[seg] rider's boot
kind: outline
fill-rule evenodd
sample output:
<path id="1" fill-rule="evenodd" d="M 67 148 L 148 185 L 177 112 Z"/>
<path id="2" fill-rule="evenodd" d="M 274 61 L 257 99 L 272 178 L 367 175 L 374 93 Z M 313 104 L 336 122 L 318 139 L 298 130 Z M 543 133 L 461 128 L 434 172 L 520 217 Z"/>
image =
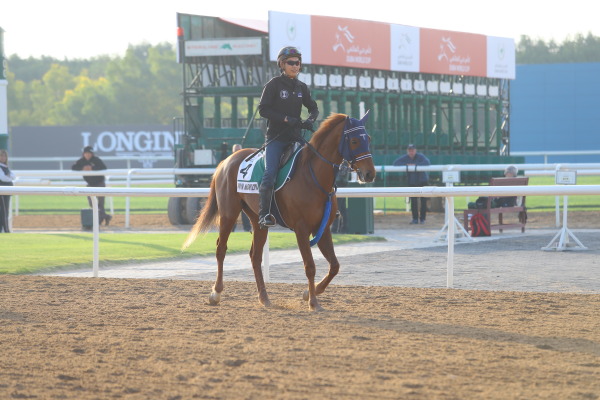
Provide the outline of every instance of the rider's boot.
<path id="1" fill-rule="evenodd" d="M 271 201 L 273 194 L 273 188 L 263 188 L 261 184 L 259 191 L 259 225 L 261 229 L 266 229 L 275 226 L 276 222 L 274 216 L 270 213 Z"/>

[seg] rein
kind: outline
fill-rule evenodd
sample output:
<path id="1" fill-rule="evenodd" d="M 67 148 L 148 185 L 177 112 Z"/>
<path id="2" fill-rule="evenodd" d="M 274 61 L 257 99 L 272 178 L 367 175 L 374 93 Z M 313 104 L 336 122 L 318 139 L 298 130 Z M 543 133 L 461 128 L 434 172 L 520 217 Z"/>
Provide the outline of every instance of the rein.
<path id="1" fill-rule="evenodd" d="M 342 165 L 345 161 L 351 166 L 358 161 L 368 158 L 373 158 L 369 150 L 369 141 L 364 138 L 362 139 L 358 148 L 353 151 L 350 147 L 350 134 L 360 131 L 365 131 L 365 134 L 358 134 L 367 136 L 365 129 L 364 124 L 348 128 L 349 122 L 347 117 L 342 137 L 338 146 L 338 150 L 342 157 L 343 161 L 339 164 L 333 163 L 320 154 L 318 150 L 312 146 L 303 136 L 299 139 L 315 154 L 323 161 L 333 167 L 334 172 L 333 181 L 331 185 L 332 190 L 328 192 L 322 187 L 317 178 L 310 160 L 308 162 L 309 169 L 312 178 L 317 186 L 327 197 L 324 213 L 317 233 L 310 241 L 311 247 L 319 241 L 324 231 L 331 212 L 332 202 L 332 198 L 337 191 L 336 179 Z M 356 153 L 367 153 L 356 158 Z"/>

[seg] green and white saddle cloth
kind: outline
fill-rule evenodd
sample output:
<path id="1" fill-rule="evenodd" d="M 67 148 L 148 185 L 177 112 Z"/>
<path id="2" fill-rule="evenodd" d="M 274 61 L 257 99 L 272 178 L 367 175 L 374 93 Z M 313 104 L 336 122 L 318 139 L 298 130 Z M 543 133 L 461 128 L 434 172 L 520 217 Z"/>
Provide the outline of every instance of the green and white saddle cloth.
<path id="1" fill-rule="evenodd" d="M 239 168 L 237 178 L 237 191 L 241 193 L 259 193 L 259 186 L 263 176 L 265 168 L 264 155 L 264 151 L 256 154 L 255 156 L 248 160 L 243 160 Z M 290 181 L 293 173 L 294 167 L 301 149 L 300 147 L 279 170 L 277 176 L 275 186 L 275 191 L 281 189 L 286 183 Z"/>

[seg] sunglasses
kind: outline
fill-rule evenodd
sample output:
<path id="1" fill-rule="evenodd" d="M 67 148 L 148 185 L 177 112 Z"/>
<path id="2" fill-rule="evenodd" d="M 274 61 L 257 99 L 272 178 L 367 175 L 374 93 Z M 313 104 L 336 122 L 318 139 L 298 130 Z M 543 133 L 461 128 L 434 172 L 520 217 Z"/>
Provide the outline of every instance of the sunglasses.
<path id="1" fill-rule="evenodd" d="M 301 62 L 299 61 L 294 61 L 288 60 L 285 62 L 287 65 L 294 66 L 299 66 Z"/>

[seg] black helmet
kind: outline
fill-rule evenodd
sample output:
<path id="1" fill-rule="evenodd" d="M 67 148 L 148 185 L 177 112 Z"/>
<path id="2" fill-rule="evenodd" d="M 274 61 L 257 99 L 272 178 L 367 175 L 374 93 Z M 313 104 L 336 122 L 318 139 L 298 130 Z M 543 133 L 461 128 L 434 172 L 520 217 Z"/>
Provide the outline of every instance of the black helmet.
<path id="1" fill-rule="evenodd" d="M 86 146 L 85 148 L 84 146 L 83 153 L 84 153 L 88 152 L 93 154 L 94 153 L 93 148 L 92 146 Z"/>
<path id="2" fill-rule="evenodd" d="M 277 60 L 278 64 L 282 61 L 292 57 L 298 57 L 302 62 L 302 55 L 300 51 L 295 47 L 291 46 L 286 46 L 281 49 L 278 54 Z"/>

